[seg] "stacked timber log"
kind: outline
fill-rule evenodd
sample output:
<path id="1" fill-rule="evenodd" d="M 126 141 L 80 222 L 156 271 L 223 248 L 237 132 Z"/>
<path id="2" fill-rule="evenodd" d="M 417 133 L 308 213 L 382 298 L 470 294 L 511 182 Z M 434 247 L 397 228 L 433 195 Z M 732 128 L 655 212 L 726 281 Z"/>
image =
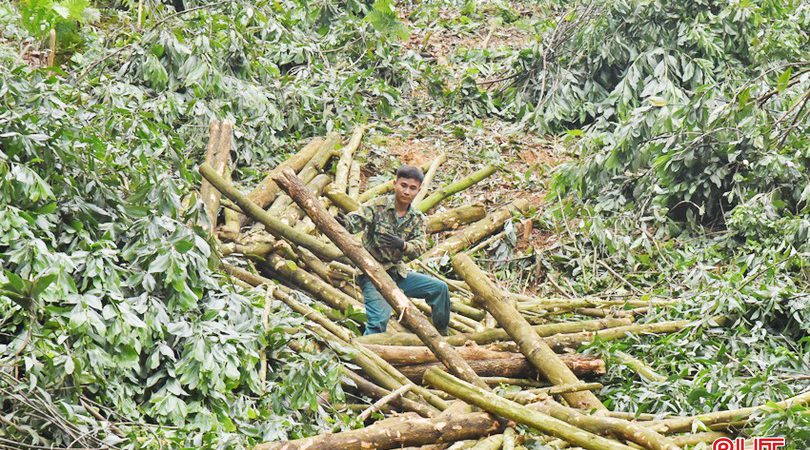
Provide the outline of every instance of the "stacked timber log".
<path id="1" fill-rule="evenodd" d="M 427 214 L 427 230 L 435 244 L 410 266 L 446 281 L 451 290 L 450 336 L 441 336 L 424 314 L 430 310 L 423 300 L 407 298 L 359 242 L 333 219 L 336 213 L 355 211 L 365 203 L 392 191 L 391 181 L 362 189 L 359 155 L 366 127 L 358 127 L 347 140 L 336 134 L 310 140 L 298 152 L 268 172 L 256 187 L 244 194 L 229 181 L 232 124 L 213 123 L 207 159 L 198 169 L 204 178 L 201 192 L 206 214 L 205 227 L 210 229 L 224 258 L 221 269 L 235 281 L 262 290 L 267 302 L 262 322 L 267 324 L 271 303 L 276 300 L 304 318 L 302 327 L 350 365 L 342 366 L 343 388 L 369 399 L 356 417 L 365 427 L 290 441 L 262 443 L 256 449 L 359 449 L 422 448 L 521 449 L 527 437 L 553 448 L 673 450 L 722 437 L 750 418 L 759 408 L 720 412 L 697 417 L 666 418 L 607 409 L 596 392 L 604 386 L 596 381 L 605 373 L 605 362 L 596 356 L 576 353 L 577 348 L 596 339 L 613 340 L 640 334 L 673 333 L 691 326 L 689 321 L 634 323 L 635 316 L 654 308 L 664 308 L 675 303 L 668 299 L 537 298 L 507 291 L 473 259 L 475 251 L 503 234 L 505 224 L 511 219 L 530 227 L 532 205 L 521 198 L 489 210 L 480 202 L 441 209 L 443 201 L 498 172 L 496 166 L 487 166 L 442 187 L 432 187 L 438 170 L 448 157 L 443 152 L 423 167 L 427 174 L 413 207 Z M 361 291 L 356 281 L 359 274 L 366 274 L 395 312 L 387 333 L 361 336 L 361 326 L 344 325 L 363 308 Z M 664 383 L 668 379 L 632 356 L 618 352 L 615 358 L 650 383 Z M 782 406 L 810 403 L 810 392 L 783 402 Z M 292 339 L 288 345 L 295 352 L 320 351 Z M 265 383 L 267 357 L 261 354 L 259 375 Z M 439 268 L 439 259 L 452 264 Z"/>

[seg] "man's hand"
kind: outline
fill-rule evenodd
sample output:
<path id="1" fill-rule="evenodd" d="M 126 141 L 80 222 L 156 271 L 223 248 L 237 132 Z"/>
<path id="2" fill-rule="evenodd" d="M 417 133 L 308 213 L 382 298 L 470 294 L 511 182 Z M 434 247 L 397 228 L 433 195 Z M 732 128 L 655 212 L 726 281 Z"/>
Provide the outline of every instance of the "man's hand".
<path id="1" fill-rule="evenodd" d="M 399 237 L 388 233 L 382 233 L 379 238 L 380 244 L 385 247 L 393 248 L 399 250 L 405 250 L 405 241 Z"/>
<path id="2" fill-rule="evenodd" d="M 346 227 L 348 223 L 348 219 L 345 213 L 339 211 L 335 217 L 336 221 L 343 227 L 345 228 Z"/>

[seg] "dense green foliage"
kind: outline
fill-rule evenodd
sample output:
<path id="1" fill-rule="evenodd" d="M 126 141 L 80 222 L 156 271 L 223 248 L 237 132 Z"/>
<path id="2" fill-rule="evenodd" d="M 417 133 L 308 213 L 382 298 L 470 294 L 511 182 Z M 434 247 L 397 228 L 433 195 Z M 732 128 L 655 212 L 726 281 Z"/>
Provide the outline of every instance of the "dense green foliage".
<path id="1" fill-rule="evenodd" d="M 522 145 L 518 129 L 558 136 L 574 153 L 553 177 L 547 208 L 534 219 L 539 228 L 556 238 L 549 248 L 514 256 L 514 229 L 482 259 L 505 284 L 582 295 L 649 295 L 681 298 L 681 306 L 654 311 L 639 320 L 703 319 L 705 325 L 670 336 L 595 343 L 586 350 L 607 356 L 619 349 L 639 357 L 669 380 L 663 383 L 645 382 L 621 364 L 611 364 L 601 395 L 610 406 L 629 411 L 689 414 L 758 404 L 796 394 L 810 385 L 810 261 L 809 10 L 805 3 L 787 0 L 658 2 L 643 0 L 532 3 L 496 1 L 356 2 L 257 1 L 189 2 L 183 15 L 157 3 L 145 9 L 139 31 L 136 1 L 22 0 L 0 6 L 0 346 L 0 407 L 4 412 L 0 440 L 54 446 L 111 444 L 122 448 L 201 447 L 240 448 L 259 441 L 353 426 L 351 419 L 316 400 L 322 391 L 342 402 L 333 353 L 297 354 L 285 347 L 287 339 L 310 339 L 296 328 L 300 319 L 273 304 L 269 332 L 258 321 L 267 300 L 262 292 L 243 290 L 214 271 L 218 258 L 199 225 L 202 218 L 194 191 L 201 181 L 193 169 L 203 156 L 209 119 L 231 119 L 235 124 L 236 179 L 247 187 L 307 138 L 373 121 L 384 132 L 403 130 L 458 145 L 470 153 L 456 158 L 509 158 L 505 149 Z M 792 449 L 810 448 L 807 408 L 770 413 L 749 434 L 786 436 Z M 50 29 L 57 30 L 59 68 L 45 69 L 30 51 L 45 48 Z M 271 362 L 266 384 L 259 383 L 257 360 L 264 347 Z M 463 43 L 445 53 L 432 34 L 458 36 Z M 526 190 L 542 187 L 541 174 L 528 170 L 519 183 Z M 367 149 L 373 157 L 390 157 L 373 139 Z M 725 327 L 710 326 L 709 317 L 728 316 Z M 96 418 L 99 413 L 117 422 L 116 431 Z M 498 43 L 478 48 L 485 37 Z"/>

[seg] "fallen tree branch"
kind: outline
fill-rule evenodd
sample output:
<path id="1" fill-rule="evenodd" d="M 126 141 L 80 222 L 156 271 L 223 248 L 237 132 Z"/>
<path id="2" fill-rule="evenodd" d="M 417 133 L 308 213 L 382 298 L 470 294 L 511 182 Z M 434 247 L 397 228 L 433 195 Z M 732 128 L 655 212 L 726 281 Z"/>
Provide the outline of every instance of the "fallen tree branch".
<path id="1" fill-rule="evenodd" d="M 293 441 L 261 444 L 256 446 L 255 450 L 361 450 L 375 449 L 380 450 L 419 445 L 456 441 L 481 437 L 499 431 L 501 425 L 487 413 L 472 413 L 448 418 L 425 419 L 414 415 L 380 421 L 366 428 L 338 433 L 321 435 Z"/>

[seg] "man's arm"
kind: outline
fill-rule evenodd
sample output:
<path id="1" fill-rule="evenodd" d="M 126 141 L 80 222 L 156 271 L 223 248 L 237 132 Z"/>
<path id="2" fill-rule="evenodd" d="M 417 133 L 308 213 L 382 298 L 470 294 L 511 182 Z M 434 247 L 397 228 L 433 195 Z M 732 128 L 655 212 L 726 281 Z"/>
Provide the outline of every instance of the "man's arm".
<path id="1" fill-rule="evenodd" d="M 422 255 L 427 249 L 427 243 L 426 222 L 424 217 L 420 217 L 419 221 L 414 228 L 411 233 L 410 239 L 405 242 L 405 247 L 403 253 L 406 258 L 411 259 L 415 259 Z"/>
<path id="2" fill-rule="evenodd" d="M 346 215 L 344 228 L 350 233 L 354 234 L 360 231 L 365 231 L 373 219 L 373 212 L 370 206 L 364 206 L 356 211 Z"/>

